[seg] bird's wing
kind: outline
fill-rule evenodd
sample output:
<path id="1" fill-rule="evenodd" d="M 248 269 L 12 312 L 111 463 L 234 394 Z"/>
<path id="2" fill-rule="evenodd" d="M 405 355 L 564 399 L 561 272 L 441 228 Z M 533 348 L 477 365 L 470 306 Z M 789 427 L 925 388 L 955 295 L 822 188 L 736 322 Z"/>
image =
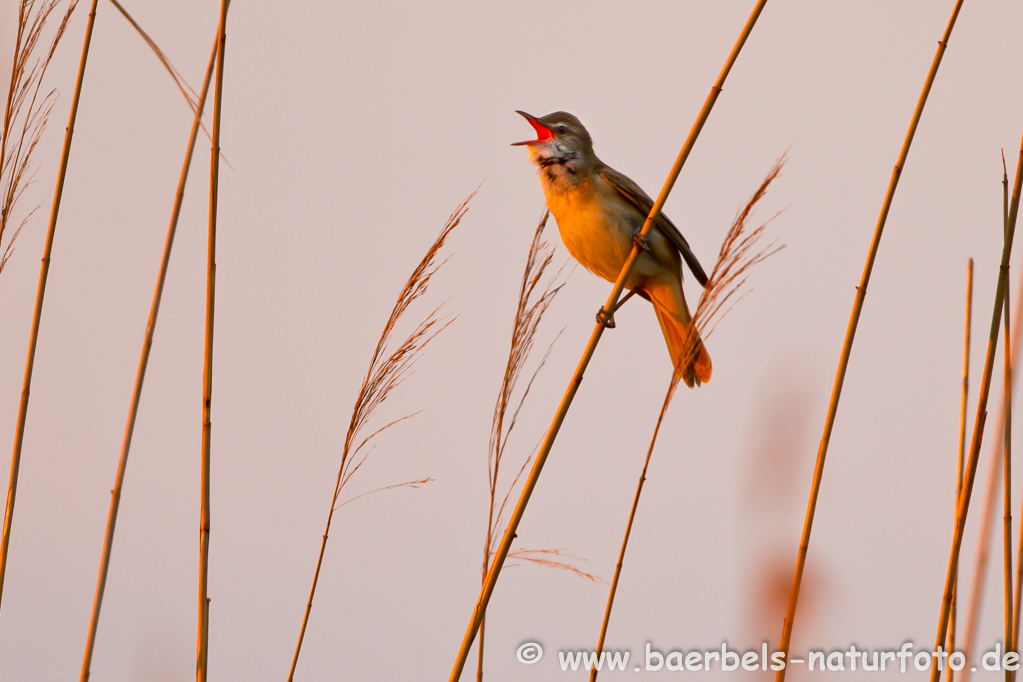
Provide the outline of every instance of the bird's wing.
<path id="1" fill-rule="evenodd" d="M 606 165 L 600 172 L 601 177 L 611 185 L 643 214 L 648 215 L 654 204 L 653 200 L 631 179 Z M 702 267 L 692 251 L 688 243 L 677 228 L 663 212 L 658 213 L 655 225 L 676 247 L 697 280 L 702 286 L 706 286 L 708 278 Z"/>

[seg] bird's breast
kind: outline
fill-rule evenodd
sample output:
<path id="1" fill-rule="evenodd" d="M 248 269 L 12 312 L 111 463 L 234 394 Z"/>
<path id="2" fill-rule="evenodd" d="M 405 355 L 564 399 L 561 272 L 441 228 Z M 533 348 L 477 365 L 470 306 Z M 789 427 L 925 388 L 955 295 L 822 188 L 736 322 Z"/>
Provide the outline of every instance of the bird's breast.
<path id="1" fill-rule="evenodd" d="M 633 217 L 624 203 L 600 192 L 593 180 L 588 178 L 572 184 L 552 182 L 545 182 L 544 187 L 547 205 L 557 222 L 562 239 L 570 254 L 590 271 L 612 282 L 616 280 L 632 248 L 632 236 L 635 229 Z"/>

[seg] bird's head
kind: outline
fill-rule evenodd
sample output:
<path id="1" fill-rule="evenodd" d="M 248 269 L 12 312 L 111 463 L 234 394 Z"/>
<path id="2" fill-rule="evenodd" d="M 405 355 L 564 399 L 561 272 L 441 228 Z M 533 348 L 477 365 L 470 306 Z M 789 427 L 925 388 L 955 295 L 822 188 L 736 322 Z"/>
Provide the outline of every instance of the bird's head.
<path id="1" fill-rule="evenodd" d="M 524 145 L 529 149 L 530 160 L 542 168 L 554 165 L 565 165 L 569 170 L 576 171 L 595 160 L 591 137 L 579 119 L 573 115 L 565 112 L 555 112 L 539 118 L 521 111 L 516 111 L 521 115 L 533 126 L 537 134 L 537 139 L 513 143 L 513 146 Z"/>

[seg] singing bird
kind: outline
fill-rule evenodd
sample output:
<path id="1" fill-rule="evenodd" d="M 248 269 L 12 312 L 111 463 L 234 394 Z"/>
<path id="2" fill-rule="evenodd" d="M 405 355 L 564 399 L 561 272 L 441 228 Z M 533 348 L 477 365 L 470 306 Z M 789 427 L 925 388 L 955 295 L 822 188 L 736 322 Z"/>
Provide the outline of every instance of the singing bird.
<path id="1" fill-rule="evenodd" d="M 630 292 L 618 307 L 635 293 L 652 303 L 675 368 L 689 387 L 709 381 L 712 371 L 711 360 L 701 340 L 695 334 L 696 353 L 691 353 L 688 344 L 692 319 L 682 288 L 682 259 L 701 286 L 706 286 L 708 278 L 684 237 L 662 211 L 645 239 L 639 234 L 653 205 L 653 200 L 631 179 L 606 165 L 595 155 L 591 136 L 576 116 L 565 112 L 556 112 L 538 118 L 517 110 L 536 129 L 537 139 L 513 144 L 528 146 L 530 160 L 536 165 L 548 208 L 555 217 L 563 242 L 572 256 L 591 272 L 611 282 L 616 281 L 634 245 L 641 249 L 641 254 L 625 286 Z M 601 310 L 596 317 L 604 326 L 614 327 L 613 312 Z"/>

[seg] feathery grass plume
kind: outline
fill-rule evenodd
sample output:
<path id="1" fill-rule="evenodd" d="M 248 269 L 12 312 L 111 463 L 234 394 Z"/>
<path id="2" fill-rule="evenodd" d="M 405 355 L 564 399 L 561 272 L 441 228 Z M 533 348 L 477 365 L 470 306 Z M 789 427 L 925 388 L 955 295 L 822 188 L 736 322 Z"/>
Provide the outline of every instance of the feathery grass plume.
<path id="1" fill-rule="evenodd" d="M 1012 198 L 1003 232 L 1003 246 L 988 341 L 988 345 L 970 448 L 962 492 L 959 499 L 935 643 L 935 651 L 946 641 L 953 580 L 956 572 L 968 513 L 987 413 L 987 406 L 1002 315 L 1009 284 L 1008 269 L 1018 214 L 1021 189 L 1023 185 L 1023 140 L 1021 140 Z M 938 682 L 940 675 L 939 667 L 933 666 L 930 682 Z"/>
<path id="2" fill-rule="evenodd" d="M 969 380 L 969 368 L 972 312 L 973 274 L 973 259 L 969 257 L 967 265 L 967 275 L 963 363 L 960 414 L 958 459 L 956 491 L 956 505 L 962 488 L 963 474 L 965 463 L 967 416 Z M 949 619 L 948 645 L 947 650 L 951 652 L 955 651 L 956 641 L 957 607 L 959 587 L 958 582 L 958 565 L 953 584 L 952 600 Z M 947 676 L 949 682 L 954 680 L 955 672 L 949 666 Z M 1012 347 L 1007 344 L 1006 348 Z"/>
<path id="3" fill-rule="evenodd" d="M 56 99 L 55 90 L 41 95 L 41 88 L 44 76 L 78 1 L 71 0 L 44 56 L 35 56 L 47 20 L 60 3 L 60 0 L 22 0 L 19 4 L 14 55 L 0 138 L 0 239 L 0 273 L 12 254 L 17 237 L 36 209 L 30 210 L 10 233 L 5 246 L 4 237 L 10 227 L 12 213 L 18 201 L 33 179 L 33 154 L 47 125 L 49 116 Z"/>
<path id="4" fill-rule="evenodd" d="M 717 324 L 742 296 L 750 269 L 783 248 L 772 242 L 766 246 L 760 246 L 766 228 L 773 218 L 751 231 L 746 231 L 747 222 L 754 209 L 783 168 L 786 159 L 783 155 L 775 164 L 756 191 L 738 213 L 724 240 L 692 319 L 687 345 L 688 349 L 682 361 L 676 364 L 655 425 L 630 511 L 611 585 L 595 652 L 603 651 L 609 622 L 627 548 L 652 453 L 666 412 L 684 373 L 699 350 L 700 338 L 709 339 Z M 590 681 L 595 682 L 599 671 L 594 666 L 590 674 Z"/>
<path id="5" fill-rule="evenodd" d="M 533 563 L 538 565 L 567 571 L 595 583 L 603 582 L 599 576 L 581 570 L 575 562 L 585 562 L 586 559 L 569 554 L 562 548 L 554 548 L 552 549 L 522 549 L 514 550 L 509 553 L 509 559 Z M 516 567 L 516 563 L 509 563 L 507 567 Z"/>
<path id="6" fill-rule="evenodd" d="M 219 42 L 219 32 L 211 52 L 201 94 L 194 118 L 176 193 L 165 243 L 158 271 L 129 410 L 114 486 L 111 491 L 111 499 L 87 638 L 80 677 L 81 682 L 86 682 L 89 678 L 99 619 L 108 573 L 119 506 L 133 434 L 157 322 L 162 295 L 179 218 L 201 118 L 205 105 L 214 70 Z"/>
<path id="7" fill-rule="evenodd" d="M 468 204 L 476 194 L 477 189 L 467 197 L 450 216 L 437 238 L 407 280 L 388 318 L 371 358 L 368 369 L 355 403 L 343 447 L 334 491 L 332 496 L 310 591 L 288 677 L 289 682 L 293 681 L 312 606 L 334 512 L 347 502 L 337 504 L 342 491 L 366 460 L 372 449 L 366 449 L 376 437 L 398 423 L 415 415 L 408 415 L 391 421 L 367 435 L 362 434 L 377 410 L 409 374 L 425 349 L 454 319 L 439 317 L 440 307 L 435 308 L 395 347 L 390 341 L 399 321 L 415 301 L 426 294 L 432 278 L 446 261 L 435 262 L 451 232 L 458 226 L 468 209 Z M 386 487 L 417 487 L 429 479 Z"/>
<path id="8" fill-rule="evenodd" d="M 857 328 L 864 303 L 871 274 L 894 196 L 928 97 L 964 0 L 956 0 L 951 14 L 928 71 L 888 185 L 868 251 L 860 281 L 856 291 L 848 325 L 840 356 L 820 442 L 794 569 L 792 587 L 780 638 L 779 653 L 787 661 L 798 603 L 800 589 L 827 455 Z M 775 682 L 784 682 L 788 666 L 776 671 Z M 944 636 L 938 643 L 944 643 Z"/>
<path id="9" fill-rule="evenodd" d="M 496 539 L 500 536 L 504 510 L 510 496 L 532 456 L 527 457 L 498 506 L 498 492 L 500 472 L 506 445 L 534 381 L 547 359 L 550 348 L 539 362 L 510 415 L 516 387 L 532 350 L 539 325 L 550 304 L 560 289 L 560 270 L 549 277 L 545 277 L 554 255 L 554 250 L 544 238 L 544 232 L 549 216 L 549 211 L 545 211 L 535 231 L 528 253 L 519 291 L 508 358 L 494 410 L 488 453 L 489 506 L 482 567 L 482 578 L 485 582 Z M 553 567 L 575 569 L 568 563 L 548 559 L 554 555 L 562 556 L 556 550 L 519 550 L 518 558 Z M 483 680 L 485 619 L 481 622 L 478 652 L 477 680 Z"/>
<path id="10" fill-rule="evenodd" d="M 21 460 L 36 350 L 54 239 L 64 185 L 87 62 L 93 31 L 98 0 L 92 0 L 68 119 L 46 235 L 34 307 L 24 376 L 13 445 L 7 498 L 2 535 L 0 539 L 0 603 L 2 600 Z"/>
<path id="11" fill-rule="evenodd" d="M 222 108 L 227 16 L 231 0 L 222 0 L 219 15 L 213 110 L 207 260 L 206 284 L 207 288 L 205 324 L 202 407 L 199 551 L 197 650 L 196 674 L 197 682 L 207 682 L 208 672 L 209 608 L 208 590 L 210 527 L 211 457 L 211 406 L 212 400 L 216 269 L 216 242 L 219 196 L 220 156 L 220 136 L 222 124 Z"/>
<path id="12" fill-rule="evenodd" d="M 520 522 L 561 426 L 582 381 L 585 372 L 605 329 L 599 320 L 593 330 L 550 426 L 538 451 L 532 467 L 524 483 L 477 600 L 456 655 L 448 682 L 457 682 L 460 678 L 484 613 L 495 588 Z M 647 236 L 680 174 L 722 90 L 726 79 L 768 1 L 757 0 L 709 93 L 639 233 L 641 237 Z M 639 249 L 634 245 L 604 305 L 603 311 L 614 311 L 623 292 L 625 283 L 630 276 L 640 255 Z"/>

